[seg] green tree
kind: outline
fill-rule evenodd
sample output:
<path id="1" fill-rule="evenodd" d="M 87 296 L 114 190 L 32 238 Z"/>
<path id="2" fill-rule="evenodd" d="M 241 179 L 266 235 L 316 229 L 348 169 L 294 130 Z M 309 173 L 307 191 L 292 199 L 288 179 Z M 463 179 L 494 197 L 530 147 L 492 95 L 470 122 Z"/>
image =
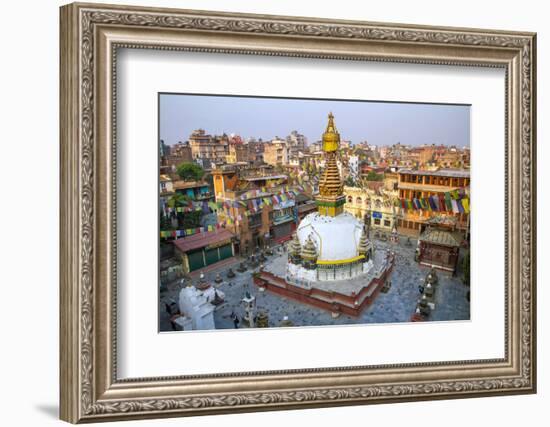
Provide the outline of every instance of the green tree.
<path id="1" fill-rule="evenodd" d="M 170 208 L 184 207 L 189 205 L 189 197 L 178 193 L 176 193 L 168 199 L 167 203 Z"/>
<path id="2" fill-rule="evenodd" d="M 378 174 L 375 172 L 371 170 L 372 171 L 369 171 L 366 177 L 366 180 L 369 181 L 382 181 L 384 177 L 383 174 Z"/>
<path id="3" fill-rule="evenodd" d="M 200 166 L 194 163 L 182 163 L 178 165 L 176 170 L 181 179 L 185 181 L 196 181 L 200 180 L 203 176 L 205 172 Z"/>
<path id="4" fill-rule="evenodd" d="M 203 214 L 203 211 L 192 211 L 190 212 L 186 212 L 182 214 L 178 213 L 178 222 L 180 227 L 184 229 L 200 227 L 200 220 Z"/>
<path id="5" fill-rule="evenodd" d="M 162 213 L 161 212 L 160 219 L 160 229 L 166 231 L 174 230 L 173 229 L 173 227 L 171 223 L 170 218 Z"/>
<path id="6" fill-rule="evenodd" d="M 347 186 L 351 187 L 355 187 L 357 185 L 351 176 L 349 176 L 345 179 L 344 184 Z"/>

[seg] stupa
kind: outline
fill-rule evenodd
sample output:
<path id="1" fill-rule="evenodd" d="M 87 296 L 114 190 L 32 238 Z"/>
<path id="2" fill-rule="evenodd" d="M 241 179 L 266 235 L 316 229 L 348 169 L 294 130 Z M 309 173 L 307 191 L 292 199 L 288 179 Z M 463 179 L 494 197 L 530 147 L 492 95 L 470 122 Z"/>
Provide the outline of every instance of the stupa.
<path id="1" fill-rule="evenodd" d="M 374 301 L 383 286 L 388 280 L 393 268 L 395 257 L 393 253 L 385 254 L 375 251 L 364 223 L 349 213 L 344 212 L 345 199 L 342 180 L 337 165 L 340 136 L 334 122 L 334 115 L 330 112 L 327 126 L 321 140 L 326 163 L 319 185 L 319 193 L 316 198 L 317 210 L 303 218 L 287 247 L 288 257 L 276 256 L 267 261 L 254 278 L 254 282 L 260 289 L 329 311 L 334 319 L 341 314 L 357 316 L 370 304 Z"/>
<path id="2" fill-rule="evenodd" d="M 322 147 L 325 157 L 325 168 L 319 184 L 319 194 L 316 198 L 317 211 L 308 215 L 300 222 L 295 236 L 289 245 L 289 259 L 288 270 L 289 276 L 308 281 L 329 281 L 349 279 L 367 273 L 372 267 L 373 246 L 367 236 L 364 224 L 357 218 L 343 210 L 346 199 L 343 193 L 343 185 L 338 169 L 337 158 L 340 142 L 340 135 L 335 126 L 333 113 L 328 115 L 328 123 L 322 138 Z"/>

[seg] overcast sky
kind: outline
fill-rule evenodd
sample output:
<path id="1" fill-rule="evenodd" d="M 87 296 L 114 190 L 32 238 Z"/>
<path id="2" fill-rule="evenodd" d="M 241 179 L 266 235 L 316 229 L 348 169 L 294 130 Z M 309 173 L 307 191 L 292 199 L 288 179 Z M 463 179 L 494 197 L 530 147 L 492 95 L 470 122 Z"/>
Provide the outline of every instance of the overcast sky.
<path id="1" fill-rule="evenodd" d="M 319 140 L 326 127 L 328 113 L 332 111 L 335 117 L 335 124 L 343 140 L 350 140 L 355 144 L 366 140 L 372 145 L 390 145 L 398 142 L 408 145 L 437 144 L 454 145 L 461 147 L 470 145 L 470 106 L 459 105 L 423 104 L 328 100 L 311 100 L 280 98 L 253 98 L 233 96 L 218 96 L 167 94 L 160 94 L 160 139 L 171 145 L 181 141 L 186 141 L 193 130 L 203 128 L 210 134 L 237 134 L 244 138 L 253 137 L 268 140 L 277 136 L 284 138 L 294 129 L 305 135 L 310 143 Z"/>

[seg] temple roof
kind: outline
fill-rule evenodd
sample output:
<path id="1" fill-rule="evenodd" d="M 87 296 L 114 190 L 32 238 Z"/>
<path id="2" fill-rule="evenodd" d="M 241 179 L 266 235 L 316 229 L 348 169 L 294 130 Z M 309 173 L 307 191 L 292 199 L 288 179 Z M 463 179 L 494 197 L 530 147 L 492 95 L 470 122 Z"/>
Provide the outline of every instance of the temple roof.
<path id="1" fill-rule="evenodd" d="M 454 232 L 433 228 L 427 228 L 422 234 L 419 238 L 420 241 L 431 243 L 444 246 L 456 247 L 460 246 L 463 240 L 459 232 Z"/>

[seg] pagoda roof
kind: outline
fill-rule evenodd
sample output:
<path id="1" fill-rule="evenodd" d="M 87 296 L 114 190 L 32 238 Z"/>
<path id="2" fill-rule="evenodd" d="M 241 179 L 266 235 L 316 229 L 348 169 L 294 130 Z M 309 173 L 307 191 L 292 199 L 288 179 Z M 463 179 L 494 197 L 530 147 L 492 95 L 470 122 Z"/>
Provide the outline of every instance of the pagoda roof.
<path id="1" fill-rule="evenodd" d="M 439 245 L 453 247 L 459 247 L 463 240 L 461 235 L 457 232 L 453 232 L 439 229 L 435 228 L 427 228 L 418 239 L 421 241 Z"/>

